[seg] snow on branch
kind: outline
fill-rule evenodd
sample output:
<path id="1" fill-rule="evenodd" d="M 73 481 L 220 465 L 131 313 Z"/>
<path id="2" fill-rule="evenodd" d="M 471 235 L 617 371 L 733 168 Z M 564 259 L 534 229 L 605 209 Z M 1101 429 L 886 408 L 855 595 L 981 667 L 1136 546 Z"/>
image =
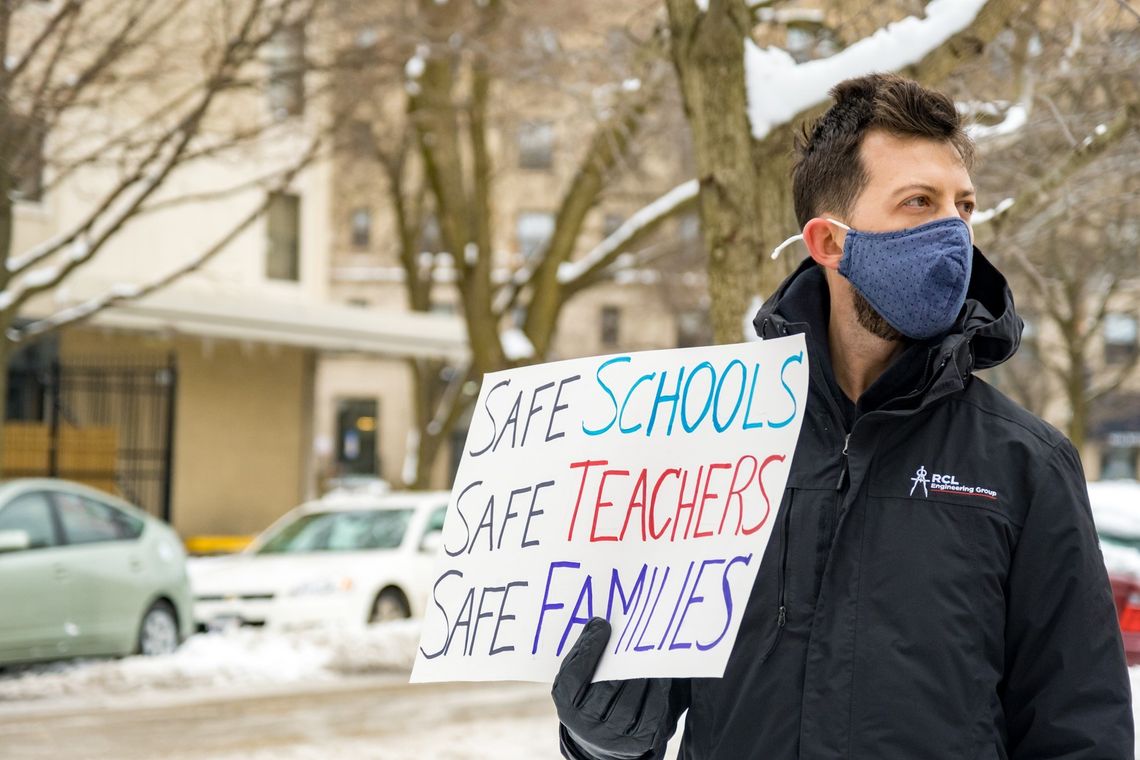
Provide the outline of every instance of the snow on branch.
<path id="1" fill-rule="evenodd" d="M 980 141 L 995 137 L 1004 136 L 1014 133 L 1023 127 L 1028 122 L 1028 107 L 1021 102 L 1012 106 L 1006 111 L 1002 120 L 996 124 L 988 125 L 976 123 L 967 126 L 965 131 L 974 141 Z"/>
<path id="2" fill-rule="evenodd" d="M 1006 212 L 1015 202 L 1014 198 L 1009 197 L 1004 199 L 994 207 L 973 214 L 970 221 L 973 226 L 984 224 Z"/>
<path id="3" fill-rule="evenodd" d="M 565 285 L 573 283 L 597 268 L 604 266 L 608 261 L 651 226 L 656 224 L 677 211 L 679 207 L 696 199 L 699 192 L 699 182 L 694 179 L 680 184 L 657 199 L 636 212 L 593 249 L 578 260 L 560 265 L 558 275 L 559 282 Z"/>
<path id="4" fill-rule="evenodd" d="M 113 304 L 126 300 L 136 300 L 165 287 L 181 277 L 200 268 L 224 250 L 267 211 L 273 193 L 266 193 L 264 200 L 212 245 L 174 270 L 148 283 L 140 285 L 125 283 L 113 285 L 109 291 L 20 328 L 9 328 L 6 338 L 11 342 L 18 343 L 57 330 L 62 327 L 85 319 Z M 316 158 L 323 141 L 319 138 L 314 140 L 299 160 L 280 176 L 275 188 L 279 190 L 288 186 L 297 175 Z M 41 287 L 40 279 L 46 283 L 56 280 L 65 268 L 52 266 L 34 270 L 24 277 L 20 287 L 24 293 Z M 68 258 L 73 263 L 87 257 L 82 238 Z M 5 291 L 0 296 L 4 308 L 16 301 L 16 293 Z"/>
<path id="5" fill-rule="evenodd" d="M 509 360 L 514 361 L 533 359 L 536 352 L 532 343 L 522 330 L 516 327 L 512 327 L 503 331 L 500 335 L 500 340 L 505 357 Z"/>
<path id="6" fill-rule="evenodd" d="M 748 109 L 754 138 L 761 141 L 775 128 L 790 121 L 799 113 L 825 100 L 831 87 L 845 79 L 884 70 L 893 71 L 916 63 L 972 23 L 988 0 L 932 0 L 926 6 L 924 19 L 912 16 L 892 23 L 830 57 L 797 64 L 790 54 L 780 48 L 761 48 L 749 39 L 745 40 L 745 68 Z"/>

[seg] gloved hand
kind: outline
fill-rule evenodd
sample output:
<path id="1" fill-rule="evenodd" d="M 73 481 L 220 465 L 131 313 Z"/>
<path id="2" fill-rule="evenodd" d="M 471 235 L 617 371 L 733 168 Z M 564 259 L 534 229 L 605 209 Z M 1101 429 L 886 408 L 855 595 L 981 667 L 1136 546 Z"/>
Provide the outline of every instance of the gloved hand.
<path id="1" fill-rule="evenodd" d="M 669 720 L 670 679 L 642 679 L 591 682 L 593 674 L 610 638 L 611 626 L 604 618 L 593 618 L 586 625 L 578 640 L 564 659 L 552 686 L 552 695 L 560 721 L 577 749 L 598 760 L 630 760 L 649 756 L 653 750 L 664 746 L 674 729 Z"/>

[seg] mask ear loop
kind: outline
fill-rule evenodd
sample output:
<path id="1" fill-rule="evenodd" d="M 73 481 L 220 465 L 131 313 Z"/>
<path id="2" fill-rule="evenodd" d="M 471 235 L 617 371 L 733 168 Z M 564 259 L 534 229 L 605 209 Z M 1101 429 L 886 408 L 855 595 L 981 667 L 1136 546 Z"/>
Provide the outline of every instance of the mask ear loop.
<path id="1" fill-rule="evenodd" d="M 776 260 L 782 251 L 796 241 L 803 240 L 804 236 L 802 232 L 789 238 L 783 242 L 772 251 L 771 256 L 771 260 Z M 847 231 L 852 231 L 848 225 L 828 217 L 822 217 L 827 221 Z"/>

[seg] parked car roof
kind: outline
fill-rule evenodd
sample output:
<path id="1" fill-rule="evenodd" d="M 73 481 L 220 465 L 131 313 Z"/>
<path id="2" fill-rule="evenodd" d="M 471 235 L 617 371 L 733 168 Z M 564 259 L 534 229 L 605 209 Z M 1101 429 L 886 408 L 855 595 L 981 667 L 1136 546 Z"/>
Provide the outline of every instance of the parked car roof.
<path id="1" fill-rule="evenodd" d="M 0 504 L 17 494 L 40 490 L 48 490 L 63 491 L 90 497 L 97 500 L 101 500 L 132 511 L 146 513 L 140 507 L 113 494 L 70 480 L 59 478 L 13 478 L 0 481 Z"/>
<path id="2" fill-rule="evenodd" d="M 433 504 L 446 503 L 450 497 L 450 491 L 434 491 L 412 492 L 408 491 L 390 492 L 381 494 L 355 491 L 332 491 L 319 499 L 307 502 L 298 507 L 298 511 L 307 512 L 389 509 L 397 509 L 415 507 L 425 504 Z"/>

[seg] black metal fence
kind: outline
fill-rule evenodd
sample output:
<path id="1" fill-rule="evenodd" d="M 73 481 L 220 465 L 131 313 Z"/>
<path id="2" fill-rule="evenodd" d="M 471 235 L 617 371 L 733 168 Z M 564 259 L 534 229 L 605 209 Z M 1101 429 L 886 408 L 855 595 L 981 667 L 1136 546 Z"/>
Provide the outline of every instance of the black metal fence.
<path id="1" fill-rule="evenodd" d="M 61 477 L 104 487 L 165 520 L 170 521 L 174 434 L 178 373 L 173 354 L 165 361 L 70 361 L 64 365 L 56 360 L 41 366 L 10 366 L 7 411 L 9 423 L 40 423 L 35 435 L 6 435 L 5 477 Z"/>

